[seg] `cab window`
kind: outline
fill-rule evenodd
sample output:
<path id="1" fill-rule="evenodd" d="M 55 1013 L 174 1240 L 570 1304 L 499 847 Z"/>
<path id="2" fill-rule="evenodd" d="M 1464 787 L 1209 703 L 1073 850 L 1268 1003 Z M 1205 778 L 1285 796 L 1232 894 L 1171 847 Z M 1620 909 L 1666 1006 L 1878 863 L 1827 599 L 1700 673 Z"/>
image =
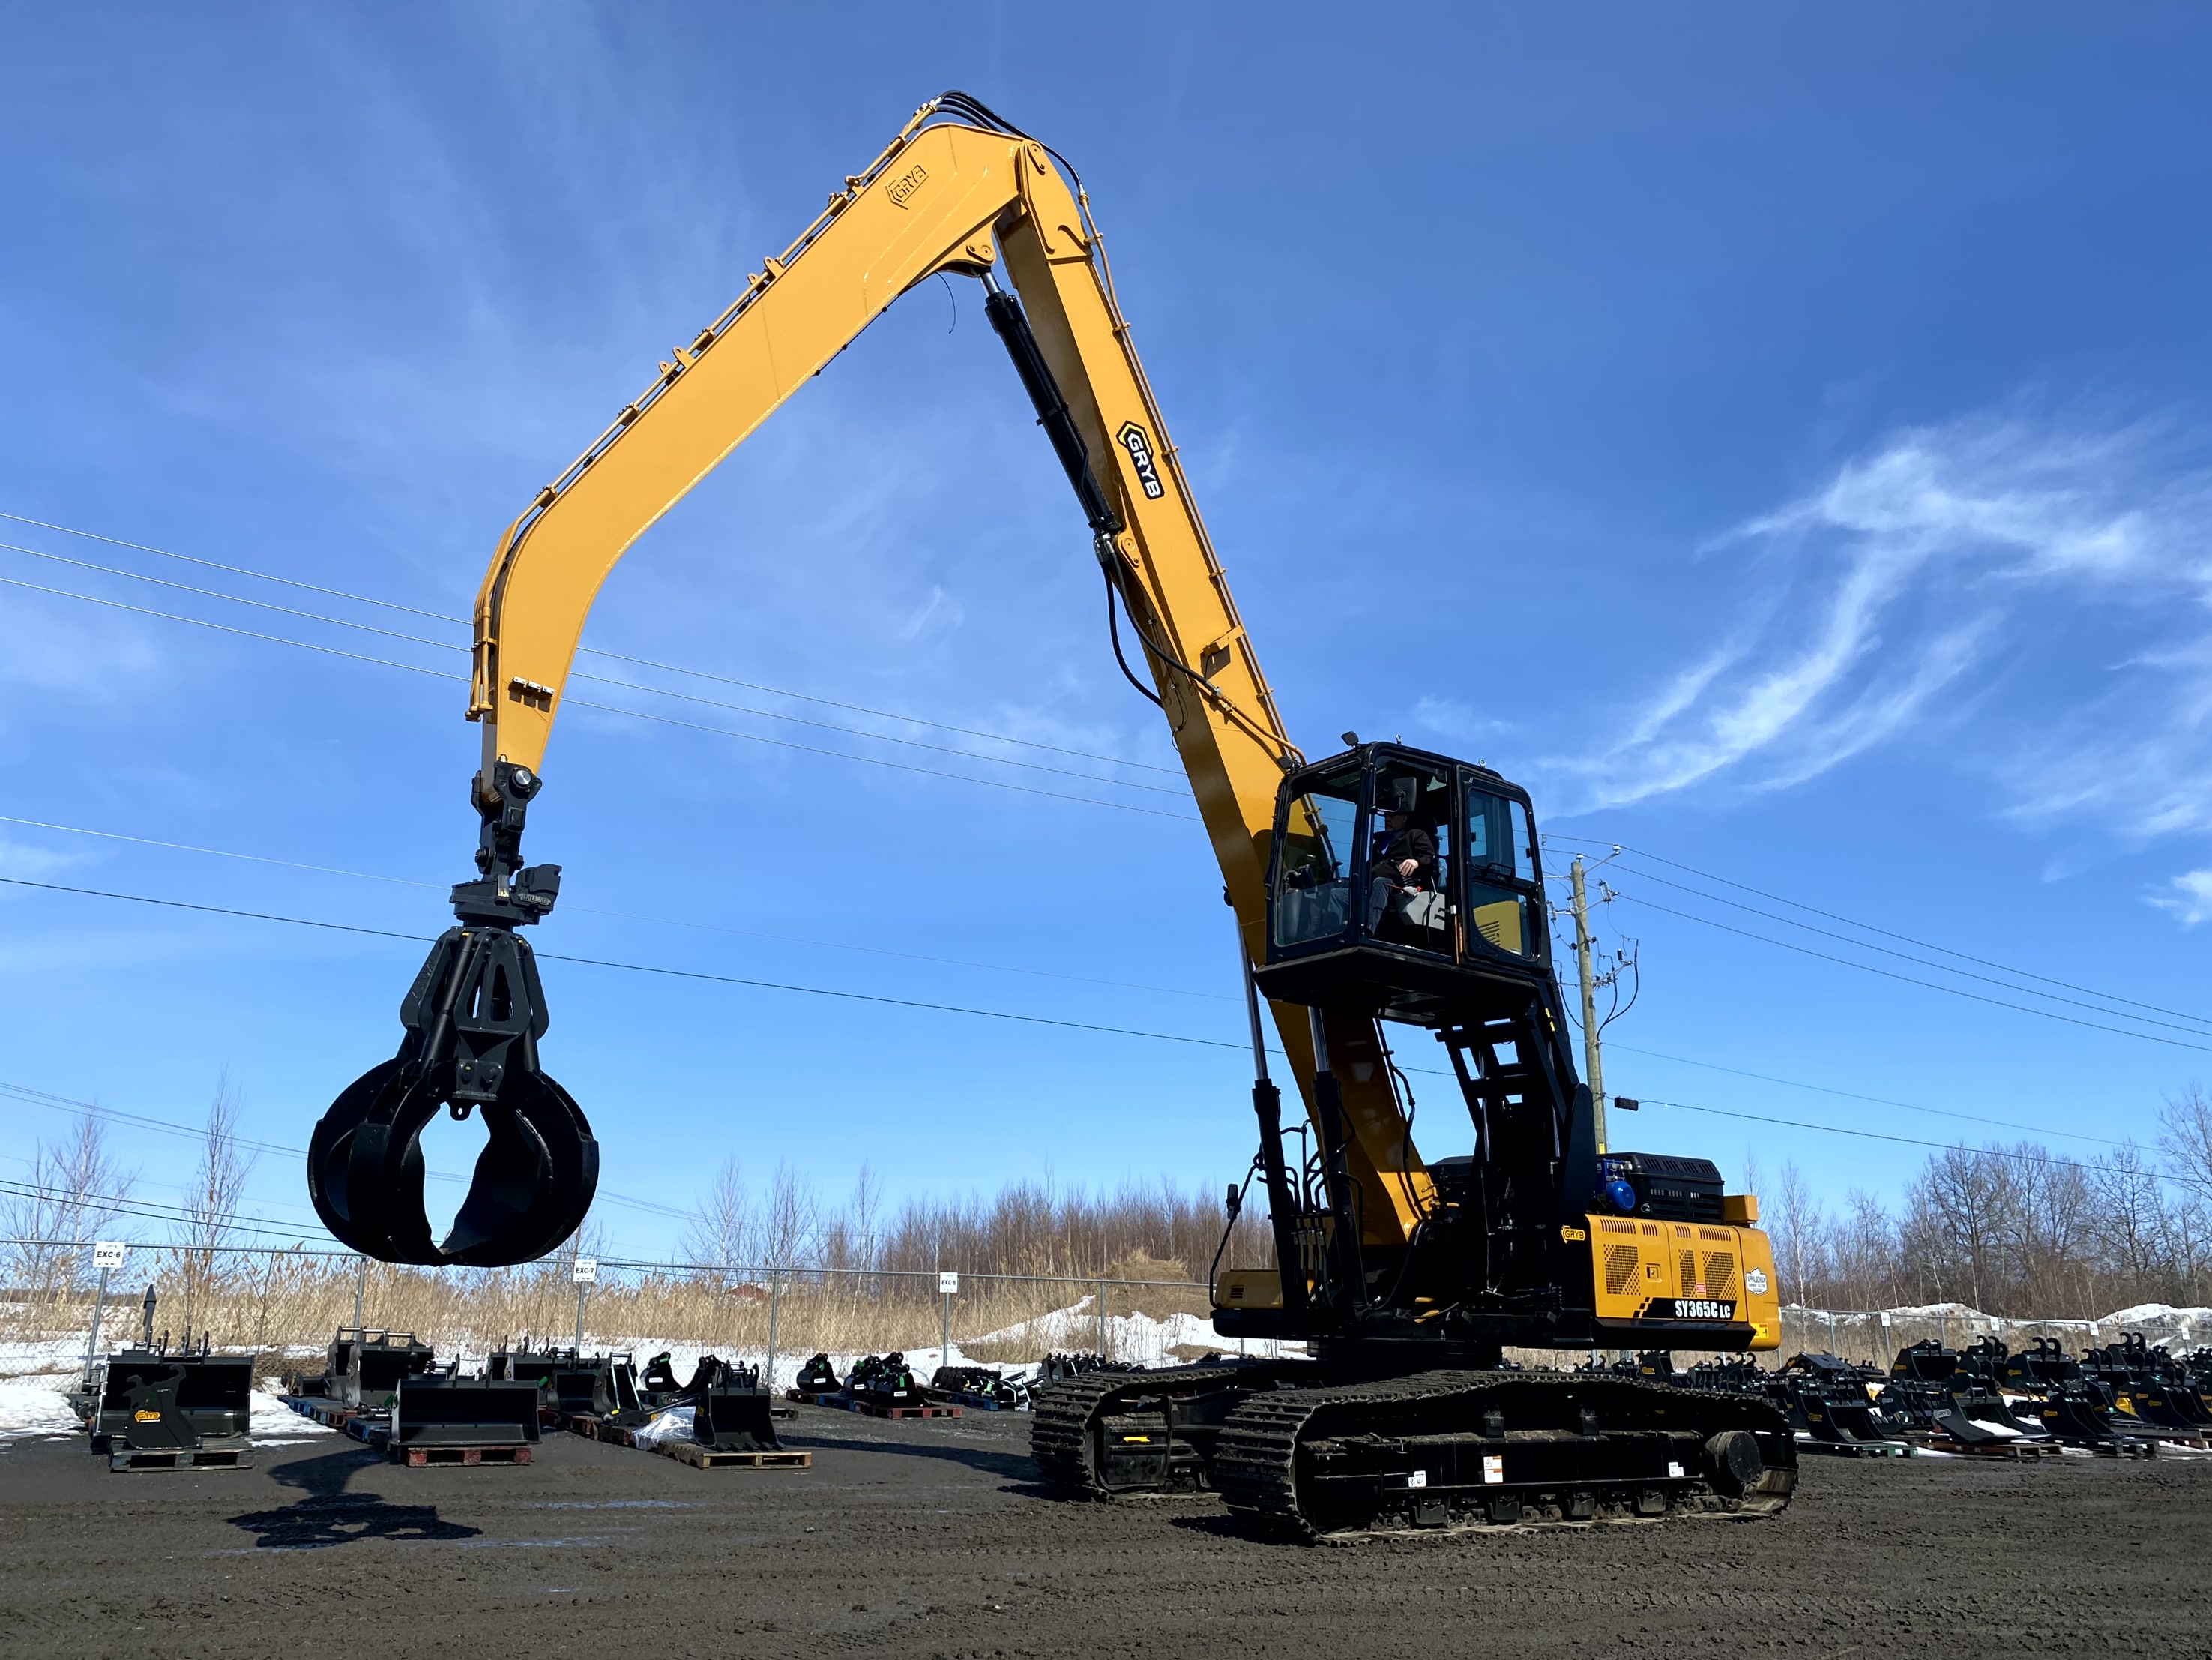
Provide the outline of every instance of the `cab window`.
<path id="1" fill-rule="evenodd" d="M 1468 948 L 1472 952 L 1486 947 L 1520 958 L 1533 958 L 1539 954 L 1543 920 L 1536 895 L 1537 867 L 1529 816 L 1522 803 L 1475 785 L 1466 791 Z"/>
<path id="2" fill-rule="evenodd" d="M 1334 938 L 1345 933 L 1351 918 L 1352 875 L 1359 826 L 1360 771 L 1353 769 L 1321 781 L 1291 801 L 1283 827 L 1274 910 L 1275 944 L 1279 946 Z"/>

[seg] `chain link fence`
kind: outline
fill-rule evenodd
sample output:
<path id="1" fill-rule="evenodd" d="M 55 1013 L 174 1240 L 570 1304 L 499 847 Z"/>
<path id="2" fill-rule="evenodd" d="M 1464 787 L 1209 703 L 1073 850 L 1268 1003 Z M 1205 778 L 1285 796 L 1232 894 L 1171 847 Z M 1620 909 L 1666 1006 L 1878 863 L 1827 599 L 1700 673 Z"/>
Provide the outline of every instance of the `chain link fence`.
<path id="1" fill-rule="evenodd" d="M 130 1246 L 122 1266 L 94 1279 L 81 1272 L 56 1277 L 37 1290 L 0 1287 L 0 1344 L 58 1361 L 86 1345 L 100 1304 L 103 1349 L 139 1337 L 144 1290 L 155 1292 L 155 1336 L 263 1353 L 276 1370 L 282 1357 L 319 1353 L 341 1325 L 409 1331 L 444 1353 L 477 1357 L 495 1347 L 576 1344 L 587 1348 L 710 1350 L 748 1361 L 775 1357 L 785 1371 L 816 1351 L 841 1356 L 892 1351 L 986 1364 L 1029 1363 L 1055 1352 L 1093 1352 L 1114 1359 L 1167 1364 L 1238 1347 L 1212 1334 L 1206 1284 L 1187 1280 L 683 1262 L 563 1256 L 507 1270 L 421 1269 L 370 1262 L 350 1253 L 303 1249 L 226 1250 L 215 1256 L 167 1246 Z M 89 1241 L 55 1246 L 89 1256 Z"/>
<path id="2" fill-rule="evenodd" d="M 320 1351 L 341 1325 L 408 1330 L 443 1353 L 477 1357 L 498 1347 L 577 1344 L 588 1348 L 710 1350 L 752 1362 L 775 1357 L 783 1371 L 817 1351 L 841 1357 L 903 1349 L 921 1365 L 951 1358 L 986 1365 L 1018 1365 L 1073 1351 L 1158 1365 L 1221 1352 L 1299 1353 L 1300 1345 L 1243 1345 L 1212 1333 L 1206 1284 L 1186 1280 L 681 1262 L 607 1257 L 589 1262 L 584 1280 L 572 1256 L 502 1270 L 426 1270 L 369 1262 L 350 1253 L 303 1249 L 198 1250 L 171 1246 L 127 1246 L 122 1266 L 92 1277 L 90 1242 L 46 1242 L 42 1249 L 77 1253 L 72 1268 L 32 1286 L 0 1286 L 0 1343 L 24 1359 L 58 1365 L 85 1351 L 101 1293 L 102 1348 L 138 1338 L 144 1289 L 155 1290 L 155 1335 L 264 1353 L 270 1368 Z M 2038 1337 L 2055 1337 L 2071 1352 L 2136 1330 L 2176 1350 L 2212 1342 L 2212 1310 L 2148 1305 L 2094 1320 L 2007 1319 L 1954 1304 L 1885 1311 L 1784 1308 L 1778 1360 L 1806 1350 L 1887 1367 L 1901 1347 L 1932 1338 L 1954 1348 L 1992 1335 L 2015 1350 Z M 1577 1365 L 1583 1356 L 1551 1350 L 1511 1350 L 1523 1365 Z M 1677 1351 L 1680 1365 L 1704 1357 Z"/>

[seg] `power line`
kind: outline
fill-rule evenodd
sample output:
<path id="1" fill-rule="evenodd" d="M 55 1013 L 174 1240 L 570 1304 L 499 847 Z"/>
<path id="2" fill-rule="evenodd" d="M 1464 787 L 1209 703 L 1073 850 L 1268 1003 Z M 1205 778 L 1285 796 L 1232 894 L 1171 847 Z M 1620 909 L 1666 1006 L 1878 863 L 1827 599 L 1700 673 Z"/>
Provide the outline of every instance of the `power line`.
<path id="1" fill-rule="evenodd" d="M 1197 822 L 1197 816 L 1028 786 L 806 745 L 570 697 L 566 706 L 596 710 L 766 745 L 1055 800 L 1065 800 L 1164 818 Z M 353 652 L 2 576 L 3 584 L 265 642 L 282 644 L 350 660 L 377 665 L 453 682 L 465 682 L 467 677 L 392 660 Z M 987 763 L 994 757 L 976 756 Z"/>
<path id="2" fill-rule="evenodd" d="M 1246 1043 L 969 1006 L 904 999 L 653 965 L 539 952 L 546 960 L 896 1006 L 1237 1051 L 1245 1050 Z M 9 878 L 0 878 L 8 885 L 427 944 L 429 937 L 335 922 Z M 1791 1086 L 2034 1134 L 2069 1135 L 2073 1133 L 2050 1130 L 1839 1091 L 1619 1044 L 1624 1050 Z M 1839 1127 L 1737 1113 L 1728 1115 L 1791 1127 L 1899 1140 L 1912 1145 L 1944 1147 L 1954 1144 L 1922 1141 Z M 1451 1075 L 1438 1070 L 1410 1067 L 1405 1069 L 1438 1077 Z M 1723 1110 L 1687 1107 L 1687 1104 L 1663 1103 L 1690 1110 L 1719 1113 Z"/>
<path id="3" fill-rule="evenodd" d="M 192 1140 L 204 1140 L 205 1128 L 126 1112 L 97 1103 L 88 1103 L 0 1079 L 0 1094 L 73 1116 L 109 1119 Z M 687 1220 L 693 1212 L 616 1192 L 603 1187 L 598 1189 L 598 1197 L 629 1208 Z M 234 1136 L 234 1144 L 251 1151 L 305 1158 L 307 1150 Z M 454 1174 L 432 1171 L 425 1173 L 429 1180 L 455 1184 L 471 1179 Z"/>
<path id="4" fill-rule="evenodd" d="M 1862 949 L 2000 988 L 2101 1013 L 2200 1036 L 2212 1036 L 2198 1028 L 2212 1024 L 2197 1017 L 2183 1017 L 2197 1023 L 2188 1026 L 2142 1015 L 2130 1015 L 2122 1010 L 2045 992 L 1946 964 L 1808 924 L 1641 871 L 1632 873 L 1640 880 L 1656 883 L 1668 888 Z M 2115 1003 L 2128 1000 L 2111 999 Z"/>
<path id="5" fill-rule="evenodd" d="M 1993 1157 L 2030 1164 L 2074 1169 L 2092 1175 L 2112 1168 L 2053 1155 L 1994 1147 L 1966 1150 L 1962 1144 L 1939 1142 L 1879 1132 L 1644 1098 L 1641 1104 L 1661 1106 L 1713 1116 L 1833 1134 L 1906 1145 L 1945 1152 L 1966 1152 L 1975 1157 Z M 2195 1192 L 2194 1184 L 2148 1168 L 2136 1172 L 2163 1184 Z"/>
<path id="6" fill-rule="evenodd" d="M 969 959 L 957 959 L 842 941 L 728 927 L 723 925 L 592 907 L 569 900 L 563 903 L 564 912 L 707 932 L 732 937 L 767 940 L 911 961 L 1213 1001 L 1234 1001 L 1229 994 L 1121 981 Z M 450 885 L 310 864 L 231 849 L 221 849 L 0 813 L 0 824 L 9 824 L 323 874 L 329 874 L 443 892 Z"/>
<path id="7" fill-rule="evenodd" d="M 0 1195 L 47 1202 L 64 1201 L 100 1214 L 125 1215 L 175 1225 L 180 1223 L 219 1228 L 225 1232 L 243 1232 L 281 1238 L 301 1239 L 300 1230 L 260 1226 L 229 1215 L 211 1217 L 204 1213 L 193 1213 L 183 1207 L 165 1207 L 155 1201 L 100 1195 L 76 1195 L 62 1190 L 0 1177 Z M 171 1242 L 162 1249 L 222 1249 Z"/>
<path id="8" fill-rule="evenodd" d="M 1181 778 L 1178 769 L 1012 736 L 795 691 L 696 669 L 589 647 L 578 648 L 584 654 L 843 710 L 1018 745 Z M 0 513 L 1 518 L 152 554 L 169 559 L 465 628 L 472 627 L 469 619 L 201 558 L 12 514 Z M 13 544 L 0 544 L 0 547 L 104 573 L 172 587 L 184 587 L 125 569 L 100 565 Z M 185 590 L 249 605 L 264 604 L 221 591 L 193 587 Z M 338 625 L 365 629 L 369 626 L 303 611 L 289 613 Z M 449 642 L 421 640 L 420 636 L 392 635 L 452 649 Z M 794 717 L 758 712 L 775 719 L 798 720 Z"/>
<path id="9" fill-rule="evenodd" d="M 0 815 L 2 823 L 210 856 L 222 857 L 314 873 L 329 874 L 435 891 L 447 885 L 310 864 L 233 850 L 212 848 L 124 833 L 65 824 L 9 815 Z"/>
<path id="10" fill-rule="evenodd" d="M 728 711 L 922 750 L 1122 787 L 1181 797 L 1186 790 L 1106 776 L 866 730 L 578 671 L 569 678 L 620 687 Z M 0 548 L 51 561 L 331 626 L 340 627 L 445 651 L 467 653 L 468 647 L 264 602 L 2 542 Z M 77 599 L 92 599 L 94 596 L 74 594 Z"/>
<path id="11" fill-rule="evenodd" d="M 1607 1047 L 1620 1051 L 1763 1082 L 1893 1108 L 2042 1135 L 2051 1135 L 2115 1147 L 2130 1144 L 2082 1134 L 1935 1108 L 1753 1072 L 1741 1068 L 1666 1054 L 1608 1039 Z"/>
<path id="12" fill-rule="evenodd" d="M 1905 975 L 1761 934 L 1674 909 L 1624 892 L 1617 897 L 1649 909 L 1743 937 L 1864 972 L 1968 1000 L 2089 1029 L 2198 1052 L 2212 1053 L 2212 1044 L 2187 1043 L 2179 1039 L 2108 1025 L 2002 1000 Z"/>
<path id="13" fill-rule="evenodd" d="M 115 600 L 1 576 L 0 583 L 27 590 L 68 598 L 126 611 L 185 623 L 246 638 L 287 645 L 350 660 L 378 665 L 449 681 L 465 681 L 466 677 L 391 660 L 339 649 Z"/>
<path id="14" fill-rule="evenodd" d="M 953 1013 L 1021 1024 L 1239 1051 L 1248 1049 L 1247 1043 L 890 996 L 539 951 L 536 954 L 539 959 L 931 1012 Z M 0 883 L 21 887 L 424 944 L 431 943 L 434 937 L 356 925 L 1 876 Z"/>
<path id="15" fill-rule="evenodd" d="M 459 621 L 448 615 L 195 556 L 0 510 L 0 518 L 155 555 L 172 560 L 443 622 Z"/>
<path id="16" fill-rule="evenodd" d="M 2152 1012 L 2174 1015 L 2181 1018 L 2204 1022 L 2204 1018 L 2065 982 L 1962 952 L 1826 910 L 1622 843 L 1547 832 L 1544 839 L 1598 847 L 1605 847 L 1709 880 L 1857 929 L 1900 941 L 2024 979 L 2033 980 L 2111 1002 L 2148 1010 Z M 1647 879 L 1662 880 L 1639 871 Z M 1805 926 L 1790 921 L 1790 926 Z"/>

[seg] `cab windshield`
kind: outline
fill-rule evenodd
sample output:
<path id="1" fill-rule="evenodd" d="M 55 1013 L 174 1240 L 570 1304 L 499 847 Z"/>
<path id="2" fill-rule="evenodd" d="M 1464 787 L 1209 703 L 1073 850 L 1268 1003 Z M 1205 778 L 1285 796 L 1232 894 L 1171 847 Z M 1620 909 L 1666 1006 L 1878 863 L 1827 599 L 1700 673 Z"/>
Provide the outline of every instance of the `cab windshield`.
<path id="1" fill-rule="evenodd" d="M 1449 955 L 1453 949 L 1449 876 L 1452 854 L 1452 798 L 1449 769 L 1398 761 L 1376 768 L 1366 873 L 1364 929 L 1376 941 Z"/>
<path id="2" fill-rule="evenodd" d="M 1291 802 L 1284 827 L 1275 916 L 1275 945 L 1286 946 L 1334 938 L 1345 933 L 1351 917 L 1352 876 L 1359 827 L 1361 770 L 1353 769 L 1324 779 Z"/>

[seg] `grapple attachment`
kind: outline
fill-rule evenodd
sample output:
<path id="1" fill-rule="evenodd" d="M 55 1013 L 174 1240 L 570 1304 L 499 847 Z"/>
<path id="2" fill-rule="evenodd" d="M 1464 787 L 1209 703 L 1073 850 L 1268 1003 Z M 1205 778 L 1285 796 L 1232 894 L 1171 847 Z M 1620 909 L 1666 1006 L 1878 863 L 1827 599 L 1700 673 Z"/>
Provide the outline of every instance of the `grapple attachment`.
<path id="1" fill-rule="evenodd" d="M 486 820 L 477 861 L 484 878 L 453 890 L 459 925 L 437 939 L 400 1009 L 405 1034 L 397 1056 L 372 1068 L 343 1091 L 315 1128 L 309 1151 L 309 1194 L 325 1226 L 346 1245 L 380 1262 L 501 1268 L 534 1260 L 556 1247 L 580 1226 L 597 1189 L 599 1148 L 581 1109 L 538 1065 L 538 1043 L 550 1020 L 532 948 L 516 931 L 550 913 L 559 891 L 559 866 L 517 867 L 524 806 L 539 786 L 535 775 L 501 762 L 495 775 L 499 808 L 479 805 Z M 422 1130 L 442 1106 L 457 1120 L 481 1110 L 488 1135 L 467 1196 L 444 1241 L 434 1240 L 423 1203 Z"/>

